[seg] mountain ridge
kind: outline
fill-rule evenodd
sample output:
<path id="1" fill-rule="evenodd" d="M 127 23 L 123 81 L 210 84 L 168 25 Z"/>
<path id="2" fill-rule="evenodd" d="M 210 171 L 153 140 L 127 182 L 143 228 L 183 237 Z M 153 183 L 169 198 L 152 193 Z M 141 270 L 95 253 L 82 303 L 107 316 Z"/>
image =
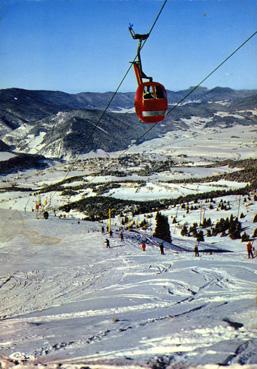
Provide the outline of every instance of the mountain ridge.
<path id="1" fill-rule="evenodd" d="M 73 94 L 57 91 L 14 89 L 0 90 L 0 138 L 4 144 L 14 147 L 18 152 L 37 153 L 51 157 L 65 157 L 83 154 L 100 149 L 109 152 L 127 149 L 132 144 L 164 136 L 171 131 L 200 128 L 230 127 L 237 124 L 242 125 L 257 125 L 257 90 L 234 90 L 229 88 L 219 87 L 209 90 L 205 87 L 201 87 L 179 105 L 175 105 L 195 87 L 190 87 L 189 89 L 175 92 L 167 91 L 171 108 L 171 112 L 162 123 L 158 124 L 145 136 L 150 126 L 139 122 L 136 116 L 132 111 L 134 93 L 117 93 L 108 111 L 102 117 L 102 111 L 106 107 L 106 103 L 113 96 L 113 92 L 100 93 L 88 92 Z M 143 141 L 139 139 L 143 137 Z"/>
<path id="2" fill-rule="evenodd" d="M 11 128 L 13 124 L 17 124 L 17 120 L 21 120 L 24 123 L 30 123 L 44 118 L 49 115 L 58 113 L 60 111 L 67 111 L 79 109 L 105 109 L 114 93 L 112 92 L 105 92 L 101 93 L 95 92 L 83 92 L 72 94 L 60 91 L 36 90 L 31 90 L 16 88 L 0 89 L 0 121 L 3 120 L 5 124 Z M 203 102 L 215 98 L 232 100 L 238 97 L 242 98 L 257 95 L 257 90 L 234 90 L 227 88 L 216 87 L 210 90 L 204 87 L 200 87 L 185 100 L 190 101 L 200 98 Z M 110 105 L 110 109 L 129 108 L 133 108 L 134 92 L 118 92 Z M 177 103 L 195 87 L 190 87 L 189 89 L 178 91 L 173 91 L 167 90 L 168 99 L 170 104 Z"/>

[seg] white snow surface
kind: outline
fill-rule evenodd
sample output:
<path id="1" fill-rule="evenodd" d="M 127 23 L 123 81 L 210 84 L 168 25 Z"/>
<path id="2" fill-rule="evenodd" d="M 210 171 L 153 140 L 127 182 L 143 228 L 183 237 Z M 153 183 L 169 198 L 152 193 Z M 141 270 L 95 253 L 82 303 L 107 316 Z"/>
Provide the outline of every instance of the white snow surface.
<path id="1" fill-rule="evenodd" d="M 227 100 L 222 100 L 218 101 L 215 101 L 215 104 L 218 104 L 224 106 L 230 106 L 231 103 Z"/>
<path id="2" fill-rule="evenodd" d="M 0 161 L 6 161 L 16 156 L 15 154 L 8 152 L 0 152 Z"/>
<path id="3" fill-rule="evenodd" d="M 40 132 L 38 136 L 35 136 L 30 134 L 27 136 L 28 140 L 28 143 L 27 143 L 29 150 L 29 152 L 33 154 L 37 154 L 43 146 L 43 144 L 42 143 L 46 134 L 46 132 Z"/>
<path id="4" fill-rule="evenodd" d="M 134 107 L 132 108 L 125 108 L 121 107 L 116 110 L 111 110 L 111 112 L 116 113 L 128 113 L 130 114 L 135 113 L 135 109 Z"/>
<path id="5" fill-rule="evenodd" d="M 232 114 L 228 112 L 221 111 L 213 114 L 221 117 L 231 117 L 239 119 L 243 119 L 245 118 L 238 114 Z"/>
<path id="6" fill-rule="evenodd" d="M 257 368 L 257 258 L 248 261 L 244 244 L 240 241 L 218 236 L 206 238 L 200 245 L 200 258 L 193 257 L 194 240 L 181 234 L 182 224 L 199 222 L 203 214 L 214 222 L 222 217 L 237 216 L 242 212 L 245 216 L 242 221 L 247 234 L 252 235 L 256 226 L 252 219 L 257 212 L 257 204 L 251 199 L 244 202 L 242 197 L 233 195 L 214 200 L 218 203 L 222 199 L 230 202 L 231 210 L 210 209 L 207 203 L 202 202 L 198 209 L 188 213 L 182 206 L 171 207 L 161 213 L 168 215 L 173 241 L 171 247 L 166 245 L 165 255 L 160 255 L 159 248 L 151 236 L 156 221 L 152 218 L 149 234 L 125 232 L 125 241 L 121 243 L 118 233 L 114 233 L 110 250 L 103 246 L 107 235 L 100 232 L 101 224 L 79 221 L 85 215 L 75 210 L 69 213 L 70 219 L 59 219 L 51 214 L 49 220 L 37 219 L 31 211 L 35 206 L 37 189 L 74 177 L 73 181 L 63 184 L 64 189 L 77 189 L 75 195 L 65 195 L 54 191 L 41 194 L 41 200 L 51 209 L 57 209 L 62 205 L 97 194 L 87 184 L 103 184 L 118 181 L 122 186 L 106 191 L 105 195 L 123 199 L 140 200 L 171 198 L 215 190 L 224 190 L 243 188 L 247 183 L 223 181 L 176 184 L 168 182 L 177 179 L 200 178 L 240 170 L 226 166 L 207 167 L 214 160 L 256 158 L 256 128 L 240 126 L 229 128 L 202 128 L 208 121 L 193 117 L 186 122 L 191 130 L 169 132 L 163 137 L 148 141 L 136 147 L 132 145 L 128 152 L 147 154 L 159 161 L 167 155 L 175 159 L 175 166 L 166 171 L 153 173 L 148 176 L 140 175 L 141 166 L 127 168 L 126 177 L 101 175 L 96 167 L 84 167 L 82 163 L 58 163 L 44 170 L 32 170 L 1 176 L 0 209 L 0 360 L 3 369 L 21 368 L 76 369 L 89 366 L 93 369 L 124 368 L 128 369 L 151 368 L 192 368 L 216 369 L 220 363 L 232 367 Z M 99 152 L 81 155 L 81 159 L 95 157 L 118 157 L 120 153 Z M 33 145 L 34 137 L 27 137 L 31 142 L 30 152 L 41 146 L 44 136 L 42 132 Z M 145 253 L 138 247 L 142 237 L 147 237 L 149 242 Z M 27 135 L 28 127 L 24 125 L 15 131 L 17 135 Z M 27 191 L 4 191 L 16 186 Z M 9 156 L 5 153 L 2 160 L 8 160 Z M 137 215 L 139 223 L 144 215 Z M 178 223 L 171 223 L 174 216 Z M 62 119 L 62 113 L 58 113 L 58 119 Z M 205 250 L 213 250 L 212 256 Z"/>
<path id="7" fill-rule="evenodd" d="M 256 140 L 257 134 L 256 128 L 237 125 L 227 128 L 216 127 L 214 128 L 203 128 L 204 122 L 196 117 L 190 119 L 190 130 L 176 130 L 169 132 L 162 137 L 146 141 L 140 145 L 132 146 L 129 150 L 130 153 L 145 152 L 171 156 L 182 161 L 196 162 L 198 166 L 200 162 L 204 163 L 213 160 L 223 160 L 228 159 L 237 160 L 251 158 L 257 158 L 257 144 Z M 173 124 L 172 119 L 169 124 Z"/>
<path id="8" fill-rule="evenodd" d="M 243 183 L 221 180 L 215 182 L 201 183 L 194 184 L 168 183 L 157 181 L 156 183 L 148 181 L 145 185 L 124 184 L 119 188 L 106 192 L 106 196 L 110 196 L 114 198 L 121 199 L 126 199 L 142 201 L 160 199 L 177 198 L 181 196 L 186 196 L 190 194 L 195 194 L 201 192 L 207 192 L 219 190 L 232 190 L 241 188 L 245 187 L 247 183 Z"/>
<path id="9" fill-rule="evenodd" d="M 36 219 L 32 213 L 23 213 L 16 210 L 0 209 L 0 259 L 1 263 L 0 284 L 0 352 L 7 360 L 23 358 L 32 369 L 37 363 L 48 364 L 48 368 L 55 368 L 60 361 L 64 368 L 73 369 L 88 365 L 92 368 L 150 368 L 161 359 L 171 365 L 180 364 L 182 368 L 192 368 L 198 365 L 213 364 L 207 368 L 216 368 L 218 363 L 231 364 L 257 364 L 257 318 L 256 303 L 257 265 L 256 259 L 247 259 L 245 246 L 236 241 L 219 238 L 214 245 L 209 241 L 201 244 L 199 259 L 192 255 L 193 241 L 174 234 L 172 245 L 165 245 L 165 255 L 160 255 L 159 248 L 151 237 L 141 233 L 126 232 L 124 242 L 120 241 L 119 234 L 114 232 L 110 250 L 104 247 L 105 234 L 100 233 L 100 223 L 78 222 L 74 219 L 61 220 L 51 216 L 48 220 Z M 139 247 L 142 237 L 148 237 L 148 245 L 145 253 Z M 203 253 L 210 248 L 214 250 L 227 249 L 229 253 Z"/>

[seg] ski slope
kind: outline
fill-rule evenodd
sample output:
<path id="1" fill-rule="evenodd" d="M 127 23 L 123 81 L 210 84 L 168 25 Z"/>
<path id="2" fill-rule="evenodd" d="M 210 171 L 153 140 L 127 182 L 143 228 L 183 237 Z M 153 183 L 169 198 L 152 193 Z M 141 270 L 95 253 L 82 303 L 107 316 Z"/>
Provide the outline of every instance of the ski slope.
<path id="1" fill-rule="evenodd" d="M 22 367 L 36 368 L 45 365 L 49 368 L 59 367 L 73 369 L 87 366 L 91 368 L 166 368 L 170 367 L 191 368 L 206 364 L 247 364 L 254 369 L 257 362 L 257 312 L 256 307 L 257 259 L 247 259 L 244 245 L 233 252 L 233 241 L 226 240 L 226 248 L 221 237 L 213 249 L 229 249 L 228 253 L 203 253 L 212 244 L 202 243 L 200 258 L 194 257 L 192 240 L 175 237 L 172 246 L 166 245 L 165 255 L 160 255 L 159 249 L 150 239 L 145 253 L 140 248 L 141 233 L 126 232 L 124 242 L 120 242 L 119 233 L 114 233 L 110 250 L 104 247 L 105 235 L 100 233 L 101 224 L 50 217 L 48 221 L 34 218 L 33 213 L 25 214 L 16 210 L 0 209 L 0 260 L 1 264 L 0 281 L 0 353 L 8 368 L 12 367 L 11 361 L 15 358 Z"/>

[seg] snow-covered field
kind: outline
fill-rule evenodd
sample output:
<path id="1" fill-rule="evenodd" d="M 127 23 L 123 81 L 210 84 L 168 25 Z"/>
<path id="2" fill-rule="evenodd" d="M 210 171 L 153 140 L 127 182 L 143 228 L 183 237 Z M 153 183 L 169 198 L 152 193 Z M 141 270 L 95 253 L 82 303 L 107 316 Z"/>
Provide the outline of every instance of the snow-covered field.
<path id="1" fill-rule="evenodd" d="M 66 219 L 55 217 L 52 210 L 58 215 L 63 215 L 57 208 L 70 202 L 97 195 L 97 185 L 105 187 L 102 195 L 120 199 L 133 200 L 173 199 L 182 196 L 212 191 L 244 188 L 247 183 L 226 180 L 204 181 L 203 178 L 228 173 L 242 169 L 219 165 L 219 161 L 230 159 L 256 158 L 256 130 L 252 127 L 237 126 L 232 128 L 201 128 L 206 122 L 195 118 L 185 123 L 193 125 L 190 130 L 170 132 L 164 136 L 130 148 L 126 154 L 142 155 L 144 161 L 129 165 L 117 164 L 121 152 L 105 156 L 105 152 L 97 153 L 95 161 L 92 153 L 80 157 L 81 161 L 59 162 L 44 170 L 29 170 L 2 176 L 0 186 L 0 361 L 3 369 L 16 368 L 56 368 L 75 369 L 88 368 L 95 369 L 120 368 L 183 369 L 208 364 L 208 369 L 216 368 L 220 365 L 242 364 L 246 368 L 257 368 L 257 258 L 248 260 L 243 242 L 225 237 L 207 237 L 200 245 L 200 258 L 193 256 L 194 239 L 181 235 L 182 225 L 200 221 L 205 216 L 215 222 L 222 217 L 238 216 L 243 212 L 242 227 L 251 236 L 257 226 L 253 221 L 257 208 L 253 193 L 251 199 L 233 195 L 217 199 L 214 209 L 203 201 L 193 210 L 177 205 L 162 212 L 169 218 L 173 240 L 172 245 L 166 245 L 165 255 L 160 255 L 159 247 L 152 237 L 155 225 L 154 218 L 149 217 L 151 225 L 148 231 L 126 231 L 124 241 L 120 240 L 119 233 L 114 232 L 110 249 L 105 248 L 104 242 L 107 235 L 100 232 L 102 224 L 82 221 L 85 215 L 76 210 L 71 211 Z M 70 179 L 59 189 L 40 194 L 42 203 L 46 201 L 50 211 L 50 219 L 44 220 L 33 212 L 38 197 L 37 190 Z M 175 160 L 174 166 L 155 171 L 153 164 L 161 162 L 165 156 Z M 216 211 L 220 200 L 229 202 L 230 209 Z M 142 237 L 148 237 L 147 251 L 143 252 L 139 246 Z M 7 161 L 14 154 L 2 153 L 0 161 Z M 113 220 L 114 230 L 120 228 L 119 217 Z M 171 181 L 193 179 L 193 183 L 173 183 Z M 139 214 L 135 220 L 139 224 L 145 216 Z M 216 167 L 208 166 L 217 160 Z M 34 150 L 32 140 L 30 149 Z"/>
<path id="2" fill-rule="evenodd" d="M 192 124 L 189 130 L 175 130 L 166 134 L 164 137 L 154 139 L 130 148 L 129 152 L 134 153 L 138 152 L 157 153 L 164 155 L 172 155 L 172 157 L 181 157 L 185 160 L 199 163 L 202 161 L 203 163 L 212 160 L 221 160 L 228 159 L 237 160 L 251 157 L 256 159 L 257 145 L 256 141 L 257 133 L 256 128 L 253 127 L 236 125 L 232 127 L 226 128 L 215 127 L 215 128 L 203 128 L 204 121 L 200 124 L 196 116 L 195 119 L 191 119 Z"/>
<path id="3" fill-rule="evenodd" d="M 62 368 L 79 368 L 87 366 L 94 368 L 120 367 L 135 368 L 174 368 L 192 368 L 199 364 L 257 364 L 257 317 L 256 302 L 257 268 L 256 259 L 247 259 L 245 247 L 241 242 L 218 238 L 214 246 L 209 242 L 202 243 L 199 259 L 192 254 L 193 241 L 174 235 L 172 246 L 166 246 L 165 255 L 160 255 L 159 249 L 150 239 L 145 253 L 139 247 L 142 233 L 126 232 L 124 242 L 120 241 L 119 234 L 115 233 L 109 250 L 104 247 L 105 236 L 100 231 L 100 224 L 70 220 L 61 220 L 53 216 L 47 221 L 35 218 L 32 213 L 25 214 L 19 211 L 1 209 L 0 259 L 1 263 L 0 286 L 0 351 L 5 357 L 23 359 L 35 369 L 37 363 L 46 364 L 53 369 L 57 363 L 62 363 Z M 204 253 L 203 250 L 209 247 L 227 249 L 229 253 Z"/>
<path id="4" fill-rule="evenodd" d="M 237 189 L 245 187 L 247 183 L 242 183 L 227 181 L 220 181 L 206 183 L 192 184 L 182 184 L 180 183 L 176 184 L 161 182 L 154 183 L 149 181 L 146 185 L 142 186 L 133 186 L 125 184 L 118 189 L 110 190 L 106 195 L 116 198 L 123 199 L 136 200 L 143 201 L 159 199 L 176 198 L 187 195 L 218 190 L 222 190 Z"/>
<path id="5" fill-rule="evenodd" d="M 2 161 L 6 161 L 16 156 L 15 154 L 8 152 L 0 152 L 0 162 Z"/>

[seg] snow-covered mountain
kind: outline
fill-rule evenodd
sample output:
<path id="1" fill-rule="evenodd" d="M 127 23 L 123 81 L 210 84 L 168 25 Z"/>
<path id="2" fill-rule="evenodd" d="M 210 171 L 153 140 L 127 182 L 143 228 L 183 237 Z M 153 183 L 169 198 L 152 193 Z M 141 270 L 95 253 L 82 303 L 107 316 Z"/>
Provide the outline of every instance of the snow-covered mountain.
<path id="1" fill-rule="evenodd" d="M 75 94 L 70 94 L 59 91 L 37 91 L 14 88 L 10 89 L 4 89 L 0 90 L 0 117 L 1 129 L 9 130 L 17 127 L 23 123 L 33 123 L 60 111 L 68 111 L 80 109 L 103 109 L 105 108 L 113 93 L 112 92 L 100 93 L 92 93 L 88 92 Z M 119 93 L 111 106 L 113 109 L 118 107 L 129 108 L 133 105 L 133 93 Z"/>
<path id="2" fill-rule="evenodd" d="M 96 109 L 101 110 L 105 109 L 110 100 L 113 96 L 113 92 L 100 93 L 86 92 L 75 94 L 70 94 L 59 91 L 41 91 L 14 88 L 10 89 L 4 89 L 0 90 L 0 117 L 1 129 L 13 129 L 23 123 L 32 123 L 51 115 L 63 111 L 68 111 L 82 109 Z M 189 96 L 184 102 L 184 104 L 196 102 L 196 103 L 207 102 L 216 102 L 222 105 L 241 104 L 249 108 L 254 104 L 256 105 L 256 100 L 257 90 L 241 90 L 237 91 L 229 88 L 225 88 L 217 87 L 210 90 L 206 88 L 200 87 Z M 127 93 L 117 93 L 110 105 L 110 110 L 132 109 L 133 105 L 134 93 L 129 92 Z M 193 87 L 186 90 L 176 91 L 167 91 L 170 105 L 177 103 L 193 89 Z"/>
<path id="3" fill-rule="evenodd" d="M 0 140 L 0 152 L 4 151 L 8 151 L 7 152 L 11 150 L 11 147 L 3 142 L 4 141 Z"/>
<path id="4" fill-rule="evenodd" d="M 135 138 L 135 131 L 137 123 L 135 116 L 131 114 L 118 114 L 107 112 L 99 125 L 98 121 L 102 111 L 96 110 L 74 110 L 70 112 L 61 112 L 41 120 L 34 125 L 24 124 L 14 131 L 4 136 L 4 140 L 10 144 L 14 145 L 18 151 L 33 153 L 40 153 L 47 156 L 58 157 L 73 155 L 78 153 L 82 154 L 99 149 L 106 151 L 115 151 L 127 148 L 133 138 Z M 138 133 L 143 133 L 147 127 L 139 126 Z"/>
<path id="5" fill-rule="evenodd" d="M 91 93 L 69 94 L 61 92 L 47 91 L 32 91 L 16 89 L 0 90 L 0 125 L 1 139 L 7 144 L 14 145 L 17 151 L 32 153 L 39 153 L 47 156 L 60 157 L 65 157 L 76 154 L 82 154 L 99 149 L 109 152 L 126 149 L 132 143 L 142 143 L 138 140 L 150 127 L 139 122 L 133 113 L 133 93 L 118 93 L 111 105 L 109 111 L 103 115 L 100 109 L 104 109 L 113 93 Z M 235 91 L 231 89 L 218 87 L 211 90 L 201 88 L 195 92 L 179 106 L 176 106 L 177 102 L 191 90 L 168 92 L 171 111 L 164 122 L 155 126 L 153 130 L 143 138 L 143 142 L 160 137 L 165 137 L 168 132 L 175 131 L 191 131 L 197 128 L 206 129 L 204 128 L 229 127 L 236 125 L 247 126 L 257 125 L 257 91 Z"/>

